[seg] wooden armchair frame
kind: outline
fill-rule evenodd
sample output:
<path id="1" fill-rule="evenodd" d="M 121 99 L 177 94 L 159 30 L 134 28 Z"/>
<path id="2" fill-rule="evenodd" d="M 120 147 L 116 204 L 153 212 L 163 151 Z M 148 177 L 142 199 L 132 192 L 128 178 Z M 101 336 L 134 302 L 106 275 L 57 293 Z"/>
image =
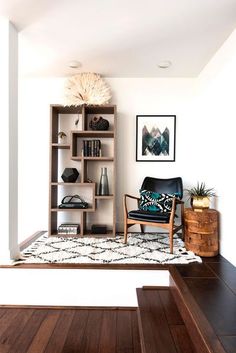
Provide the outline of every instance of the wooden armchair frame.
<path id="1" fill-rule="evenodd" d="M 137 204 L 139 205 L 139 202 L 140 198 L 127 194 L 125 194 L 123 198 L 124 216 L 124 243 L 127 243 L 127 234 L 128 228 L 136 224 L 139 224 L 141 228 L 141 232 L 144 232 L 144 226 L 154 226 L 162 228 L 167 229 L 169 233 L 170 247 L 170 253 L 173 253 L 173 235 L 182 229 L 182 236 L 184 240 L 184 202 L 180 200 L 175 197 L 173 197 L 172 208 L 170 214 L 169 222 L 167 223 L 162 223 L 150 221 L 144 221 L 128 218 L 128 213 L 127 200 L 128 198 L 132 199 L 137 200 Z M 179 204 L 180 205 L 181 211 L 181 224 L 176 226 L 175 221 L 175 216 L 176 208 Z"/>

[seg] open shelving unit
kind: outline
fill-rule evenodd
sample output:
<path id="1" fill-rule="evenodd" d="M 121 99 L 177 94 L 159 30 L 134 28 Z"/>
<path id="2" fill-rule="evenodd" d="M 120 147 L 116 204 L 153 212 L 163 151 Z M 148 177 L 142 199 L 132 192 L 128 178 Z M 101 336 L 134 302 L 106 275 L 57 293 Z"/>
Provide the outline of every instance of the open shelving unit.
<path id="1" fill-rule="evenodd" d="M 115 236 L 116 230 L 116 214 L 115 210 L 116 198 L 115 182 L 116 172 L 116 105 L 66 107 L 61 105 L 51 105 L 50 161 L 49 204 L 49 236 L 58 236 L 58 226 L 64 223 L 80 224 L 80 230 L 78 234 L 63 234 L 63 236 L 77 237 L 84 236 Z M 58 208 L 64 196 L 76 194 L 80 196 L 88 203 L 88 208 L 82 209 L 66 209 Z M 84 156 L 83 144 L 85 139 L 87 141 L 100 140 L 100 152 L 99 156 Z M 103 167 L 107 168 L 110 195 L 99 195 L 98 193 L 101 171 Z M 101 117 L 109 121 L 109 130 L 92 130 L 89 126 L 90 121 L 94 116 Z M 61 176 L 65 168 L 76 168 L 80 174 L 75 183 L 69 183 L 63 182 Z M 102 226 L 106 225 L 107 229 L 106 233 L 102 234 L 92 233 L 91 228 L 94 224 Z M 66 143 L 60 143 L 58 135 L 60 131 L 66 132 L 67 137 Z"/>

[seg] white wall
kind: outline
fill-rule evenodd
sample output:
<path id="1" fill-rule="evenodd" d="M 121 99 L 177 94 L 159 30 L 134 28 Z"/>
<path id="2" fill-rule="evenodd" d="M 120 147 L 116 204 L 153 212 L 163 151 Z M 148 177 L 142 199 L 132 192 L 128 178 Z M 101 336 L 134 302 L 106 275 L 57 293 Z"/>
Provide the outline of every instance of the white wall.
<path id="1" fill-rule="evenodd" d="M 197 111 L 199 128 L 201 135 L 201 143 L 199 147 L 199 152 L 202 156 L 201 161 L 211 185 L 215 186 L 217 191 L 217 208 L 220 213 L 220 253 L 236 266 L 236 258 L 235 254 L 236 244 L 236 239 L 234 229 L 235 206 L 234 205 L 234 185 L 236 178 L 235 163 L 236 141 L 235 130 L 236 108 L 235 99 L 236 95 L 236 29 L 204 69 L 198 79 L 198 107 Z"/>
<path id="2" fill-rule="evenodd" d="M 195 79 L 107 79 L 113 91 L 113 102 L 118 108 L 118 147 L 117 182 L 118 202 L 117 206 L 119 230 L 122 230 L 123 215 L 122 204 L 122 196 L 124 192 L 137 194 L 142 180 L 146 175 L 163 177 L 182 176 L 186 185 L 196 177 L 190 165 L 197 148 L 192 151 L 190 157 L 186 156 L 192 143 L 192 137 L 189 131 L 195 120 L 192 107 L 194 102 Z M 19 219 L 19 239 L 24 239 L 38 230 L 48 229 L 48 213 L 49 139 L 49 105 L 53 103 L 63 103 L 63 97 L 64 79 L 26 79 L 20 81 L 19 94 Z M 136 162 L 135 152 L 136 140 L 136 114 L 177 114 L 176 162 Z"/>
<path id="3" fill-rule="evenodd" d="M 9 231 L 9 26 L 8 21 L 0 17 L 0 51 L 5 54 L 0 55 L 0 85 L 1 107 L 1 113 L 4 118 L 5 119 L 1 119 L 1 129 L 6 133 L 2 133 L 2 137 L 0 141 L 0 145 L 1 151 L 5 151 L 1 155 L 1 168 L 0 179 L 1 185 L 5 185 L 2 189 L 1 196 L 4 201 L 5 205 L 0 206 L 2 230 L 0 236 L 1 236 L 0 243 L 0 258 L 7 257 L 9 250 L 9 241 L 8 237 Z"/>
<path id="4" fill-rule="evenodd" d="M 0 254 L 1 262 L 8 261 L 9 257 L 17 258 L 19 256 L 18 237 L 18 222 L 17 217 L 18 197 L 18 170 L 17 166 L 18 151 L 17 128 L 18 128 L 17 113 L 18 106 L 17 102 L 18 74 L 17 76 L 18 62 L 18 34 L 16 29 L 10 21 L 4 18 L 0 17 L 0 86 L 1 108 L 1 137 L 0 141 L 1 159 L 1 171 L 0 175 L 1 193 L 0 213 L 1 217 L 0 248 Z"/>
<path id="5" fill-rule="evenodd" d="M 132 306 L 137 307 L 137 300 L 136 289 L 145 286 L 169 286 L 169 272 L 166 270 L 136 270 L 74 269 L 8 269 L 0 268 L 0 275 L 2 283 L 9 284 L 1 287 L 0 296 L 0 301 L 1 305 L 38 305 L 69 306 L 108 306 L 112 307 L 127 306 Z M 23 285 L 23 283 L 30 283 L 30 285 Z"/>
<path id="6" fill-rule="evenodd" d="M 235 152 L 234 119 L 236 115 L 235 96 L 236 68 L 236 36 L 235 31 L 206 67 L 197 79 L 157 79 L 127 79 L 121 78 L 107 79 L 113 91 L 113 103 L 117 104 L 118 110 L 118 169 L 117 182 L 118 200 L 117 209 L 119 230 L 122 226 L 122 193 L 136 194 L 145 175 L 163 177 L 182 176 L 185 188 L 199 181 L 205 181 L 207 186 L 216 188 L 218 197 L 213 204 L 220 212 L 220 220 L 221 230 L 220 234 L 221 254 L 236 265 L 234 226 L 234 188 L 233 183 L 236 179 L 233 169 L 235 158 Z M 48 205 L 48 152 L 49 130 L 49 103 L 63 103 L 63 91 L 64 79 L 29 79 L 21 80 L 19 92 L 19 113 L 20 117 L 19 132 L 19 223 L 20 240 L 25 238 L 38 230 L 47 229 Z M 136 115 L 143 114 L 176 114 L 177 118 L 176 147 L 176 162 L 135 162 L 135 147 L 136 143 L 135 128 Z"/>
<path id="7" fill-rule="evenodd" d="M 50 104 L 61 102 L 60 91 L 62 84 L 62 80 L 52 79 L 54 80 L 43 80 L 37 79 L 35 80 L 20 80 L 19 85 L 19 159 L 18 163 L 19 167 L 19 194 L 18 198 L 19 202 L 18 212 L 19 224 L 19 241 L 25 239 L 34 233 L 39 230 L 48 230 L 48 206 L 49 184 L 49 137 L 50 115 Z"/>

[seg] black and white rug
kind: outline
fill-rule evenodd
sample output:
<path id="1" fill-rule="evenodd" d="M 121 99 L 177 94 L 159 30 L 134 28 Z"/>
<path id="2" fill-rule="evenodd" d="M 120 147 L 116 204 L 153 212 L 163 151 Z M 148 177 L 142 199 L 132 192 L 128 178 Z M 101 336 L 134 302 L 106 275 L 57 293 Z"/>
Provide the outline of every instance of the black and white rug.
<path id="1" fill-rule="evenodd" d="M 147 233 L 133 233 L 128 235 L 128 244 L 123 244 L 123 236 L 118 236 L 115 238 L 94 238 L 90 237 L 76 238 L 48 237 L 45 234 L 29 247 L 24 250 L 22 254 L 24 258 L 20 263 L 53 263 L 98 264 L 186 264 L 194 262 L 202 262 L 200 257 L 196 256 L 193 252 L 187 251 L 184 247 L 184 243 L 176 234 L 174 237 L 174 253 L 170 255 L 169 242 L 169 238 L 167 234 Z"/>

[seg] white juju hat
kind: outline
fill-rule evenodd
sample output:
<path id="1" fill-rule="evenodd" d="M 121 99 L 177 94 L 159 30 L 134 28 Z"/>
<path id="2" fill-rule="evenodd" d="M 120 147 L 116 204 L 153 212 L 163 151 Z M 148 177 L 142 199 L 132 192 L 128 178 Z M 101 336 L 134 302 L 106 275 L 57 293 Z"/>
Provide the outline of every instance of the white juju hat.
<path id="1" fill-rule="evenodd" d="M 111 92 L 110 88 L 100 76 L 99 74 L 95 73 L 81 73 L 68 78 L 65 87 L 65 105 L 70 106 L 76 106 L 85 104 L 90 105 L 100 105 L 108 103 L 111 98 Z"/>

